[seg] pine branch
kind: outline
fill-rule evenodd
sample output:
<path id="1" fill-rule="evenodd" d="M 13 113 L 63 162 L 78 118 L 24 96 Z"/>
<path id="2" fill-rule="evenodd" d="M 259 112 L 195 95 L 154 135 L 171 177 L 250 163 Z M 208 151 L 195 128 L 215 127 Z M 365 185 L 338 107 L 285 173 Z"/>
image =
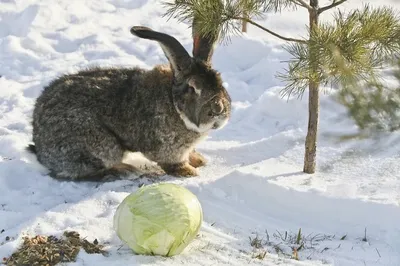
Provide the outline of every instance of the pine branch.
<path id="1" fill-rule="evenodd" d="M 263 30 L 276 37 L 286 41 L 301 43 L 302 43 L 304 44 L 308 42 L 305 40 L 298 39 L 287 37 L 285 37 L 277 33 L 270 30 L 259 24 L 248 18 L 242 17 L 232 17 L 232 19 L 241 20 L 249 23 Z"/>
<path id="2" fill-rule="evenodd" d="M 332 4 L 322 7 L 318 9 L 318 14 L 322 14 L 321 13 L 333 8 L 347 1 L 348 0 L 334 0 L 332 3 Z"/>
<path id="3" fill-rule="evenodd" d="M 275 13 L 280 12 L 283 10 L 297 10 L 297 6 L 299 6 L 299 3 L 294 2 L 297 0 L 255 0 L 258 1 L 260 4 L 261 2 L 261 10 L 264 12 L 273 12 Z"/>
<path id="4" fill-rule="evenodd" d="M 309 10 L 310 11 L 314 10 L 313 9 L 308 3 L 303 0 L 289 0 L 294 3 L 295 3 L 295 4 L 303 7 Z"/>
<path id="5" fill-rule="evenodd" d="M 237 22 L 249 23 L 278 38 L 286 41 L 305 44 L 307 40 L 286 37 L 279 34 L 266 28 L 254 21 L 257 18 L 263 16 L 263 11 L 268 10 L 278 12 L 283 9 L 288 9 L 295 8 L 300 5 L 300 1 L 305 4 L 307 0 L 227 0 L 223 1 L 219 0 L 176 0 L 165 3 L 168 9 L 165 13 L 182 21 L 192 21 L 193 17 L 197 16 L 198 29 L 201 34 L 206 34 L 219 31 L 221 40 L 229 39 L 228 34 L 234 32 L 239 34 L 242 23 Z"/>

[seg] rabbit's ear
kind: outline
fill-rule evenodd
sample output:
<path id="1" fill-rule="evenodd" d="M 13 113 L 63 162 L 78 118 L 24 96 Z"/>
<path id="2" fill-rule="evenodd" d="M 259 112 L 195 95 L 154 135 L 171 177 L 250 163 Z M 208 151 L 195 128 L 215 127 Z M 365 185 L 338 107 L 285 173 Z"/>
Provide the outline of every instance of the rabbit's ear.
<path id="1" fill-rule="evenodd" d="M 192 26 L 193 48 L 193 52 L 192 50 L 193 57 L 200 59 L 207 62 L 210 62 L 212 57 L 215 43 L 217 41 L 218 37 L 218 33 L 212 34 L 214 33 L 212 33 L 205 35 L 201 35 L 197 29 L 196 22 L 196 16 L 193 20 Z"/>
<path id="2" fill-rule="evenodd" d="M 173 37 L 167 34 L 159 32 L 154 31 L 147 27 L 139 26 L 135 26 L 131 28 L 130 32 L 134 35 L 141 38 L 157 41 L 160 45 L 163 51 L 170 63 L 174 71 L 174 76 L 179 76 L 179 75 L 183 69 L 189 68 L 191 61 L 191 57 L 179 41 L 178 41 Z"/>

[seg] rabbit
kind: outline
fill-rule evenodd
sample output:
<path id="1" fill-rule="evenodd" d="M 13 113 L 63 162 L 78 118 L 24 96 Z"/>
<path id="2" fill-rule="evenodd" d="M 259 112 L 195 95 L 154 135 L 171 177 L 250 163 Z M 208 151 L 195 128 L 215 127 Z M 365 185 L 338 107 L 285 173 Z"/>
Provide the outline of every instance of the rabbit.
<path id="1" fill-rule="evenodd" d="M 231 99 L 223 83 L 221 76 L 211 65 L 211 59 L 216 38 L 200 36 L 193 26 L 193 56 L 192 58 L 178 40 L 167 34 L 142 26 L 135 26 L 130 29 L 131 34 L 137 37 L 158 42 L 169 62 L 169 66 L 158 65 L 151 69 L 143 69 L 138 67 L 126 68 L 102 68 L 98 67 L 81 70 L 74 74 L 66 74 L 54 80 L 43 89 L 42 93 L 35 101 L 32 120 L 32 144 L 26 148 L 36 155 L 37 160 L 49 170 L 49 176 L 59 180 L 104 182 L 127 178 L 132 174 L 141 175 L 141 170 L 132 165 L 122 162 L 125 152 L 139 152 L 148 159 L 158 164 L 162 172 L 149 173 L 160 176 L 165 174 L 178 177 L 189 177 L 198 176 L 198 167 L 204 166 L 207 162 L 203 155 L 195 151 L 195 146 L 207 137 L 210 132 L 225 127 L 231 115 Z"/>

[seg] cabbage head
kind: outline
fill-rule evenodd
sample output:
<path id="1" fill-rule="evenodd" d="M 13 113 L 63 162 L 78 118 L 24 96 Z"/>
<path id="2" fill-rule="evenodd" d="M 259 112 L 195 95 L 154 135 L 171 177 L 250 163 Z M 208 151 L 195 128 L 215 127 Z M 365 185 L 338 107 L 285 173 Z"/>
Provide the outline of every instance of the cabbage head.
<path id="1" fill-rule="evenodd" d="M 180 254 L 196 236 L 200 229 L 202 223 L 203 217 L 202 207 L 196 196 L 186 188 L 175 184 L 167 183 L 161 183 L 141 187 L 137 190 L 126 197 L 118 207 L 114 215 L 114 228 L 119 238 L 129 246 L 135 253 L 145 255 L 151 255 L 172 256 Z"/>

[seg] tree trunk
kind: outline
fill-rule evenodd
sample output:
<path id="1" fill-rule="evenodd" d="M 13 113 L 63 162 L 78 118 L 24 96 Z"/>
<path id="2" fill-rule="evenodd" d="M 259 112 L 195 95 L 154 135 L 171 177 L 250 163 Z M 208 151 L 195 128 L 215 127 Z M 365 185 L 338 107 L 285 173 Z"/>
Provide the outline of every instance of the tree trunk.
<path id="1" fill-rule="evenodd" d="M 248 25 L 247 21 L 243 20 L 242 21 L 242 32 L 247 32 L 247 25 Z M 247 18 L 247 14 L 245 12 L 243 15 L 244 18 Z"/>
<path id="2" fill-rule="evenodd" d="M 316 163 L 317 141 L 318 124 L 319 116 L 319 83 L 312 81 L 309 85 L 309 114 L 308 129 L 306 138 L 305 147 L 304 167 L 303 172 L 310 174 L 315 173 Z"/>
<path id="3" fill-rule="evenodd" d="M 242 32 L 247 32 L 247 22 L 246 21 L 242 21 Z"/>
<path id="4" fill-rule="evenodd" d="M 316 165 L 317 141 L 318 126 L 319 116 L 319 81 L 314 79 L 318 70 L 317 58 L 314 57 L 313 47 L 308 46 L 311 65 L 310 66 L 311 73 L 309 83 L 309 115 L 308 128 L 305 145 L 305 149 L 304 164 L 303 172 L 311 174 L 315 173 Z M 312 33 L 314 28 L 318 26 L 318 0 L 310 0 L 310 5 L 315 9 L 309 12 L 310 35 Z"/>

